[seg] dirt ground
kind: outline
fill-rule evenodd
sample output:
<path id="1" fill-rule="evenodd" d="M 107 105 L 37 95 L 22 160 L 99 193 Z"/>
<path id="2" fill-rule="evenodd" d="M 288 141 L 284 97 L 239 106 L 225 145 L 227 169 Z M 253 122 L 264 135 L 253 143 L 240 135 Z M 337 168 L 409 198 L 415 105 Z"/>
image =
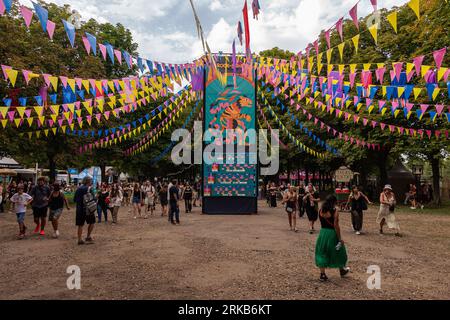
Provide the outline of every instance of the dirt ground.
<path id="1" fill-rule="evenodd" d="M 158 214 L 151 218 L 134 220 L 126 207 L 120 210 L 120 225 L 98 224 L 94 232 L 95 245 L 76 246 L 73 211 L 65 212 L 61 220 L 61 237 L 57 240 L 52 239 L 49 225 L 46 238 L 30 234 L 22 241 L 16 240 L 17 227 L 14 213 L 0 214 L 0 299 L 268 299 L 450 299 L 450 280 L 447 273 L 450 268 L 450 215 L 426 215 L 403 213 L 397 215 L 404 237 L 399 239 L 391 234 L 380 236 L 375 221 L 377 208 L 371 208 L 365 216 L 365 235 L 357 236 L 352 233 L 349 214 L 342 214 L 341 225 L 349 256 L 350 276 L 345 279 L 339 278 L 337 270 L 328 270 L 330 282 L 320 284 L 314 262 L 314 246 L 317 235 L 307 234 L 307 220 L 299 220 L 299 233 L 290 232 L 286 215 L 281 208 L 271 210 L 261 201 L 259 216 L 205 216 L 197 208 L 193 214 L 182 214 L 182 226 L 173 226 Z M 81 290 L 68 290 L 66 284 L 69 275 L 66 271 L 69 265 L 78 265 L 81 269 Z M 378 265 L 381 270 L 381 290 L 368 290 L 366 283 L 368 278 L 367 269 L 369 265 Z M 33 226 L 31 215 L 27 213 L 26 221 L 30 230 Z"/>

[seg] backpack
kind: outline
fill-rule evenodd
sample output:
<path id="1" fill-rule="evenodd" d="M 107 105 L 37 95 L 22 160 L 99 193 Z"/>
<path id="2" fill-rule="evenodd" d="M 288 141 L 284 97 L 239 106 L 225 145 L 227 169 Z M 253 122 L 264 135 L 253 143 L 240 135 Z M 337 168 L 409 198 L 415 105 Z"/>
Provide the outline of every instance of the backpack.
<path id="1" fill-rule="evenodd" d="M 83 196 L 83 200 L 85 212 L 87 216 L 90 216 L 95 215 L 95 214 L 97 210 L 97 202 L 95 198 L 95 197 L 91 191 L 91 189 L 89 188 L 87 193 Z"/>

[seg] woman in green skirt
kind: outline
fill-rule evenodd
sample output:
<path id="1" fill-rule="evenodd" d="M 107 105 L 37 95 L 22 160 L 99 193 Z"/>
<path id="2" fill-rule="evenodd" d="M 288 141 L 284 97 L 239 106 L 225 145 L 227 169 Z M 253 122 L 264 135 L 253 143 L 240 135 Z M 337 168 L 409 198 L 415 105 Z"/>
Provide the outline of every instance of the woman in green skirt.
<path id="1" fill-rule="evenodd" d="M 341 278 L 348 274 L 349 270 L 346 266 L 347 262 L 347 254 L 344 242 L 342 239 L 339 224 L 339 214 L 336 208 L 337 198 L 334 196 L 329 196 L 323 204 L 319 213 L 319 217 L 322 227 L 316 244 L 315 257 L 316 266 L 320 268 L 321 275 L 320 276 L 320 281 L 327 281 L 328 279 L 325 272 L 326 268 L 336 268 L 340 270 Z"/>

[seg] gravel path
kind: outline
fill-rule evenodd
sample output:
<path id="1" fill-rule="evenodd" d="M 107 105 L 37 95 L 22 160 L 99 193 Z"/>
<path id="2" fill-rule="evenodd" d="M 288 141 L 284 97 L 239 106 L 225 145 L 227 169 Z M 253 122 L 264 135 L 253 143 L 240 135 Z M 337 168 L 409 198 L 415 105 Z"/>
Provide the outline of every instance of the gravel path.
<path id="1" fill-rule="evenodd" d="M 397 215 L 405 237 L 398 238 L 390 234 L 379 236 L 376 221 L 376 208 L 371 208 L 365 216 L 365 234 L 359 237 L 351 233 L 349 214 L 342 214 L 341 221 L 343 236 L 346 241 L 352 273 L 345 279 L 339 278 L 337 270 L 329 270 L 330 283 L 318 282 L 318 271 L 314 265 L 314 246 L 317 235 L 308 235 L 306 219 L 299 220 L 299 234 L 289 231 L 286 214 L 281 208 L 271 209 L 261 202 L 259 216 L 202 216 L 197 208 L 193 214 L 182 215 L 182 226 L 172 226 L 158 214 L 151 218 L 134 220 L 126 208 L 121 209 L 119 226 L 99 224 L 94 231 L 95 245 L 77 246 L 75 242 L 74 212 L 65 212 L 61 221 L 61 239 L 53 240 L 50 235 L 43 237 L 32 235 L 21 241 L 15 240 L 17 229 L 13 213 L 0 214 L 0 299 L 371 299 L 450 299 L 450 281 L 446 274 L 450 267 L 450 216 L 437 216 L 403 213 Z M 71 291 L 66 288 L 66 267 L 77 264 L 81 269 L 81 290 Z M 369 290 L 366 285 L 369 276 L 366 272 L 369 265 L 378 265 L 381 269 L 381 290 Z M 29 229 L 33 227 L 31 217 L 28 213 L 26 219 Z"/>

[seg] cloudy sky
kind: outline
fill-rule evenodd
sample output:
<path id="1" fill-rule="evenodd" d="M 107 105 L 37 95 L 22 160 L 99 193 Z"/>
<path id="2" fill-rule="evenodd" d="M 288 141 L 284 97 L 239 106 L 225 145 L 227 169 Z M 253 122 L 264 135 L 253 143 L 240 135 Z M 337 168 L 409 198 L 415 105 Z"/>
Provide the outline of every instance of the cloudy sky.
<path id="1" fill-rule="evenodd" d="M 202 54 L 202 48 L 197 36 L 194 20 L 189 0 L 45 0 L 59 4 L 70 4 L 72 8 L 78 11 L 84 20 L 94 18 L 101 22 L 121 23 L 132 31 L 135 40 L 139 45 L 139 52 L 142 57 L 153 60 L 171 63 L 181 63 L 191 61 Z M 358 0 L 260 0 L 262 12 L 258 21 L 250 19 L 251 44 L 252 50 L 258 52 L 275 46 L 297 52 L 316 39 L 321 30 L 330 27 L 342 16 L 349 18 L 348 12 Z M 210 46 L 212 51 L 216 52 L 220 51 L 231 52 L 231 44 L 236 35 L 237 22 L 242 19 L 242 11 L 244 0 L 193 0 L 200 18 Z M 361 0 L 358 9 L 358 16 L 364 16 L 373 11 L 369 0 Z M 378 8 L 389 8 L 395 5 L 402 5 L 408 0 L 378 0 Z M 32 7 L 31 0 L 21 0 L 25 5 Z M 237 51 L 244 51 L 239 45 Z M 250 10 L 252 0 L 248 0 Z"/>

